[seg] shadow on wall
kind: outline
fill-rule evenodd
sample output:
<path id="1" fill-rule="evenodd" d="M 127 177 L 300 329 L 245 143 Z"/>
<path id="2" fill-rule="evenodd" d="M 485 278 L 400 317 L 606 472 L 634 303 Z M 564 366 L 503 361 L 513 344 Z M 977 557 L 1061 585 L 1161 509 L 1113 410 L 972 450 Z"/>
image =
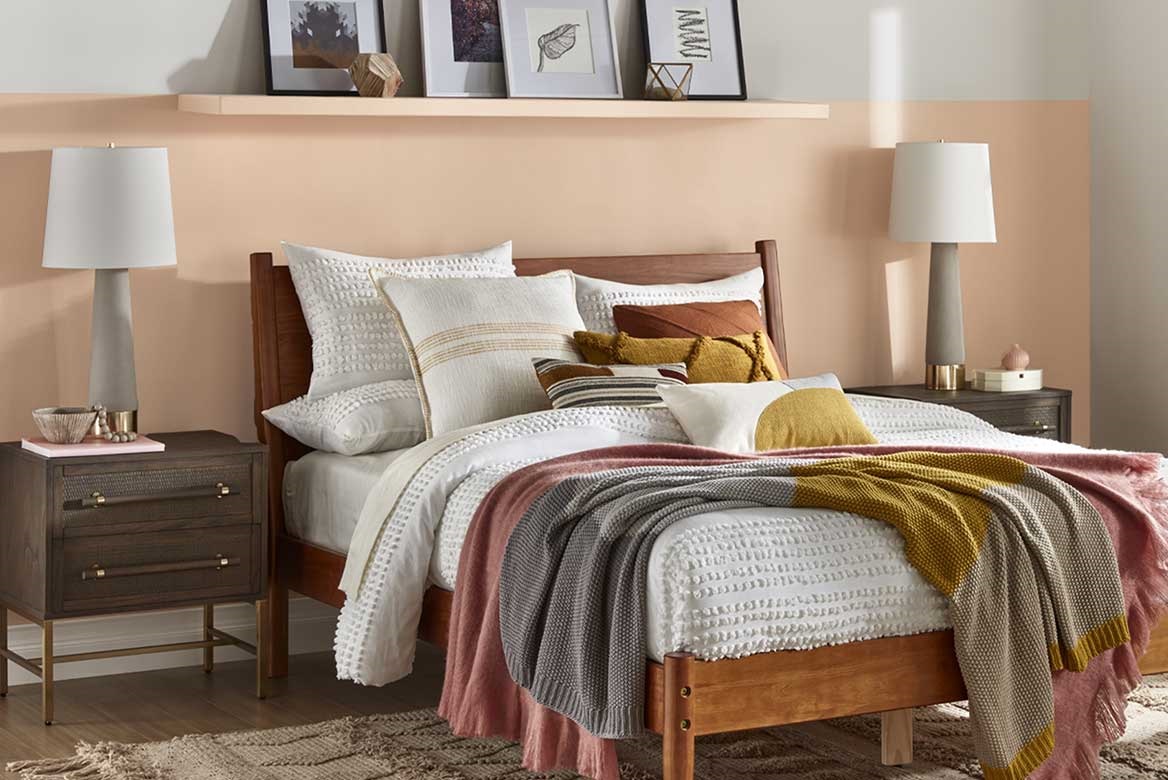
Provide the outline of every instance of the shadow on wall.
<path id="1" fill-rule="evenodd" d="M 192 270 L 183 271 L 184 258 L 180 257 L 179 266 L 132 272 L 136 359 L 140 402 L 140 424 L 144 430 L 191 430 L 216 428 L 254 436 L 251 403 L 239 403 L 240 398 L 250 402 L 251 390 L 240 381 L 252 375 L 252 356 L 249 284 L 237 282 L 208 282 L 190 278 Z M 192 366 L 197 366 L 198 392 L 191 392 Z M 228 409 L 235 419 L 223 418 Z"/>
<path id="2" fill-rule="evenodd" d="M 259 0 L 231 0 L 219 30 L 205 57 L 188 61 L 167 77 L 168 90 L 175 93 L 265 93 L 264 56 L 262 18 Z"/>

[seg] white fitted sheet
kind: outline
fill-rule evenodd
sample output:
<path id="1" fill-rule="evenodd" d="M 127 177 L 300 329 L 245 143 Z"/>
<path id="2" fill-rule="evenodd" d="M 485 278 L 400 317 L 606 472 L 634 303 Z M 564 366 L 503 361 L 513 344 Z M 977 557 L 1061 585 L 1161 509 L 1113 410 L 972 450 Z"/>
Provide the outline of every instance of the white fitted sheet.
<path id="1" fill-rule="evenodd" d="M 365 501 L 388 466 L 407 450 L 398 450 L 381 453 L 353 456 L 316 451 L 286 465 L 284 484 L 285 526 L 289 535 L 343 555 L 347 553 Z M 440 527 L 441 544 L 436 544 L 432 555 L 430 575 L 435 585 L 448 590 L 453 590 L 461 546 L 477 503 L 471 506 L 461 504 L 446 513 L 454 517 L 452 523 Z M 474 486 L 478 480 L 470 478 L 467 486 Z"/>
<path id="2" fill-rule="evenodd" d="M 289 535 L 343 555 L 347 553 L 349 545 L 366 499 L 388 466 L 406 450 L 354 456 L 314 451 L 285 466 L 284 485 L 285 529 Z"/>

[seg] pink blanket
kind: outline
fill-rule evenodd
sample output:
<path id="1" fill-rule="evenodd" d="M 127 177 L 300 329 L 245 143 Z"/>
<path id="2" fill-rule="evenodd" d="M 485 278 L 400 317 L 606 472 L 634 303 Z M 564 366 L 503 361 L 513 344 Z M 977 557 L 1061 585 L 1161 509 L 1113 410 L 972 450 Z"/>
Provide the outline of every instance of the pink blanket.
<path id="1" fill-rule="evenodd" d="M 566 718 L 535 703 L 508 675 L 499 632 L 497 592 L 501 565 L 509 533 L 533 501 L 565 477 L 625 467 L 655 465 L 712 465 L 754 456 L 737 456 L 685 445 L 662 444 L 619 447 L 587 451 L 532 465 L 506 478 L 487 495 L 475 515 L 462 550 L 452 612 L 445 681 L 439 712 L 458 735 L 503 737 L 522 743 L 525 767 L 537 772 L 565 768 L 602 780 L 615 780 L 619 775 L 614 742 L 592 736 Z M 1142 679 L 1137 665 L 1168 598 L 1168 490 L 1159 478 L 1159 455 L 1101 453 L 1005 453 L 1049 472 L 1081 492 L 1100 511 L 1114 543 L 1127 606 L 1132 643 L 1098 656 L 1083 673 L 1055 672 L 1056 752 L 1032 778 L 1098 777 L 1098 748 L 1123 734 L 1125 697 Z M 966 447 L 874 446 L 791 451 L 783 455 L 814 458 L 885 454 L 904 451 L 969 451 Z"/>

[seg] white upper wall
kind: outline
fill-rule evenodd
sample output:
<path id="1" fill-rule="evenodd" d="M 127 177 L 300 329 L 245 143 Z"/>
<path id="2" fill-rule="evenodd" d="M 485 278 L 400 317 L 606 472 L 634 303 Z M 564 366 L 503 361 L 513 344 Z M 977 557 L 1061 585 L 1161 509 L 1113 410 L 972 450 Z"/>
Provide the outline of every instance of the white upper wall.
<path id="1" fill-rule="evenodd" d="M 1005 100 L 1086 99 L 1088 91 L 1087 0 L 739 0 L 749 87 L 751 97 L 818 101 L 884 99 L 927 100 Z M 169 92 L 257 93 L 265 91 L 259 0 L 0 0 L 0 16 L 20 20 L 0 49 L 0 92 L 164 93 Z M 419 94 L 420 82 L 417 0 L 384 0 L 387 40 L 407 79 L 405 94 Z M 611 0 L 629 81 L 641 59 L 640 0 Z"/>

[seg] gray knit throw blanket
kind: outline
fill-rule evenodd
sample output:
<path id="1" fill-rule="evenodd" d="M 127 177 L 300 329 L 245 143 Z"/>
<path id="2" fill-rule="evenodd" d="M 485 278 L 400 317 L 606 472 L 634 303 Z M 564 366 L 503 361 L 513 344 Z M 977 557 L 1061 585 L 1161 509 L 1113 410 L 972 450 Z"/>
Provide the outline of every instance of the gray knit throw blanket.
<path id="1" fill-rule="evenodd" d="M 950 598 L 957 654 L 970 696 L 981 761 L 987 778 L 1023 778 L 1050 756 L 1055 745 L 1051 669 L 1083 670 L 1090 659 L 1129 640 L 1125 604 L 1112 542 L 1100 514 L 1078 491 L 1020 459 L 989 453 L 904 452 L 876 457 L 813 459 L 774 458 L 695 465 L 644 465 L 568 477 L 534 500 L 512 531 L 505 552 L 499 587 L 499 618 L 503 648 L 511 678 L 540 702 L 601 737 L 625 738 L 644 730 L 646 637 L 644 597 L 649 556 L 654 540 L 670 525 L 691 515 L 749 507 L 814 507 L 847 511 L 892 523 L 906 539 L 906 555 L 918 572 Z"/>

